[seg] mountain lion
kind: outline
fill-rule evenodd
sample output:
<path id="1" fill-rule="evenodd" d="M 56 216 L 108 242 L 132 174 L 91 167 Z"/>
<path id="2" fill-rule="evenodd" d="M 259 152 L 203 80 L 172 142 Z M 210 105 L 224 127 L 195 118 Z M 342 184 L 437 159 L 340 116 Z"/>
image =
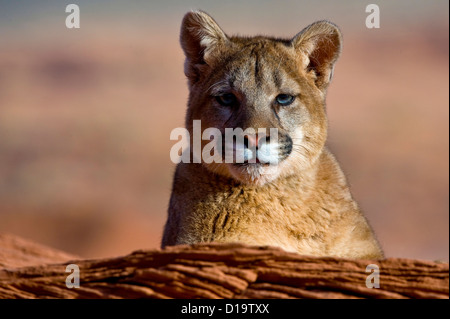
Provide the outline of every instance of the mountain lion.
<path id="1" fill-rule="evenodd" d="M 338 27 L 328 21 L 319 21 L 310 25 L 291 39 L 281 39 L 263 36 L 247 37 L 227 35 L 209 15 L 201 11 L 187 13 L 182 21 L 180 40 L 185 56 L 185 71 L 190 91 L 185 126 L 192 138 L 193 120 L 201 120 L 201 128 L 216 128 L 225 135 L 226 128 L 267 128 L 276 129 L 276 133 L 248 134 L 239 139 L 216 141 L 225 149 L 244 153 L 245 162 L 203 161 L 199 163 L 178 163 L 175 173 L 167 220 L 161 246 L 207 242 L 238 242 L 254 245 L 270 245 L 307 255 L 373 259 L 383 258 L 383 253 L 367 221 L 352 198 L 346 179 L 335 158 L 325 146 L 327 134 L 327 120 L 325 104 L 326 91 L 332 77 L 334 65 L 340 54 L 342 38 Z M 211 141 L 202 139 L 202 147 Z M 193 147 L 186 149 L 193 156 Z"/>

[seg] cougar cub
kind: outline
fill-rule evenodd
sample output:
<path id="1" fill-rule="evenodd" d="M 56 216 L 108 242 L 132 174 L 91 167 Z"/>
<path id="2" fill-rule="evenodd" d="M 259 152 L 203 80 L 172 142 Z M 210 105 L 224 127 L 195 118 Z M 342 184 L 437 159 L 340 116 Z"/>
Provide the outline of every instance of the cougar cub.
<path id="1" fill-rule="evenodd" d="M 281 39 L 262 36 L 246 37 L 226 35 L 210 16 L 203 12 L 187 12 L 182 23 L 180 39 L 185 55 L 185 69 L 190 91 L 186 120 L 186 127 L 192 137 L 194 120 L 201 120 L 201 129 L 215 128 L 225 135 L 227 128 L 256 129 L 267 128 L 266 133 L 246 134 L 243 138 L 217 141 L 222 149 L 244 154 L 244 162 L 206 161 L 202 159 L 200 163 L 179 163 L 175 173 L 169 209 L 161 246 L 207 242 L 239 242 L 254 245 L 270 245 L 307 255 L 376 259 L 384 257 L 382 251 L 367 221 L 352 198 L 346 179 L 336 160 L 326 147 L 327 121 L 325 102 L 326 91 L 332 77 L 333 67 L 340 53 L 342 40 L 340 31 L 334 24 L 324 21 L 313 23 L 291 39 Z M 201 147 L 205 146 L 211 140 L 201 140 Z M 191 146 L 187 151 L 193 156 Z"/>

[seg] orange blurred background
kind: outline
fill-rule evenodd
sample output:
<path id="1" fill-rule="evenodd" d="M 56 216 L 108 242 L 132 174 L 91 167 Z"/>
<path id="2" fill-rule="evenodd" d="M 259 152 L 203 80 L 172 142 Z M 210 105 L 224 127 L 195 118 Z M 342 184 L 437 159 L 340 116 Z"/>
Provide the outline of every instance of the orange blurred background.
<path id="1" fill-rule="evenodd" d="M 289 38 L 316 20 L 327 19 L 339 25 L 344 35 L 344 46 L 327 99 L 330 128 L 329 144 L 347 174 L 353 193 L 376 232 L 388 257 L 400 257 L 448 260 L 449 256 L 449 4 L 445 1 L 376 1 L 380 8 L 381 26 L 378 30 L 365 28 L 366 6 L 373 2 L 355 1 L 248 1 L 242 4 L 238 1 L 101 1 L 73 0 L 81 9 L 81 29 L 67 29 L 65 25 L 67 3 L 59 1 L 0 1 L 0 232 L 10 232 L 85 257 L 105 257 L 129 253 L 133 250 L 159 247 L 169 199 L 174 165 L 170 160 L 169 151 L 174 142 L 169 140 L 171 129 L 183 126 L 188 92 L 183 72 L 183 55 L 178 42 L 178 31 L 184 13 L 194 8 L 208 11 L 228 33 L 248 35 L 263 34 Z"/>

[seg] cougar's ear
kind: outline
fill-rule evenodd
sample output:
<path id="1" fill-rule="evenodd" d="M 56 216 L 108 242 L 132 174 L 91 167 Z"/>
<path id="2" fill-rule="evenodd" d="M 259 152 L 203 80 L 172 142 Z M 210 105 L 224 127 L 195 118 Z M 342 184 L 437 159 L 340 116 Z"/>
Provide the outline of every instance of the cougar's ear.
<path id="1" fill-rule="evenodd" d="M 206 13 L 202 11 L 193 11 L 186 14 L 182 22 L 180 36 L 180 42 L 186 58 L 185 63 L 185 74 L 190 80 L 195 82 L 199 75 L 199 70 L 202 65 L 212 65 L 214 58 L 214 54 L 229 41 L 226 35 L 214 20 Z"/>
<path id="2" fill-rule="evenodd" d="M 320 90 L 325 91 L 332 77 L 334 65 L 340 55 L 341 49 L 342 37 L 341 33 L 336 25 L 327 21 L 318 21 L 308 26 L 294 37 L 291 41 L 292 46 L 295 48 L 303 60 L 303 64 L 308 72 L 314 72 L 316 85 Z"/>

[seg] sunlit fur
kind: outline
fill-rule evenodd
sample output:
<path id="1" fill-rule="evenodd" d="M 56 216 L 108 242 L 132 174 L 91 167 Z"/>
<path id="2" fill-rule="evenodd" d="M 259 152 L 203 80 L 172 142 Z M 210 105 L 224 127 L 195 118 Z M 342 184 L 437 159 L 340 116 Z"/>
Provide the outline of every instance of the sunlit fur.
<path id="1" fill-rule="evenodd" d="M 227 36 L 209 15 L 203 12 L 189 12 L 182 22 L 180 41 L 186 57 L 185 70 L 190 91 L 186 119 L 186 127 L 192 135 L 193 120 L 201 120 L 202 130 L 211 127 L 217 128 L 224 134 L 226 128 L 278 129 L 279 161 L 276 165 L 217 163 L 179 163 L 175 173 L 168 217 L 161 246 L 205 242 L 240 242 L 257 245 L 272 245 L 303 254 L 323 256 L 329 255 L 353 258 L 382 258 L 383 254 L 369 225 L 351 196 L 345 177 L 333 155 L 325 147 L 327 135 L 327 120 L 325 104 L 326 90 L 331 80 L 334 64 L 339 57 L 342 39 L 339 29 L 330 22 L 320 21 L 310 25 L 291 39 L 280 39 L 262 36 L 250 37 Z M 225 93 L 233 93 L 238 103 L 232 107 L 220 105 L 214 97 Z M 296 97 L 291 105 L 281 106 L 275 102 L 278 94 L 288 94 Z M 290 144 L 292 150 L 288 152 L 284 151 Z M 203 140 L 203 146 L 210 142 Z"/>

